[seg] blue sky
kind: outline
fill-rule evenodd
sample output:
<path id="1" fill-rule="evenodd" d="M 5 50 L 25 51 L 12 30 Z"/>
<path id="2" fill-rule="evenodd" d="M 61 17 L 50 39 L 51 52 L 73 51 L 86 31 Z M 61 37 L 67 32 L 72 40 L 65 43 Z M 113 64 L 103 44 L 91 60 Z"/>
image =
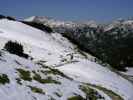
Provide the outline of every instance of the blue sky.
<path id="1" fill-rule="evenodd" d="M 119 18 L 124 18 L 133 17 L 133 0 L 0 0 L 0 14 L 8 15 L 12 16 L 16 16 L 18 18 L 24 18 L 35 15 L 42 16 L 47 16 L 52 17 L 57 19 L 66 20 L 90 20 L 90 19 L 98 21 L 110 21 Z"/>

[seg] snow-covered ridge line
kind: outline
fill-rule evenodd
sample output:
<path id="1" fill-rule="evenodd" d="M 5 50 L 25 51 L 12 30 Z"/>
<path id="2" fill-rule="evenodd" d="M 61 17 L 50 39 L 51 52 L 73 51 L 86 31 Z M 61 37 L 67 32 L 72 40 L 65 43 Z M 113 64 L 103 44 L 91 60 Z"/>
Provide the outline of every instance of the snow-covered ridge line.
<path id="1" fill-rule="evenodd" d="M 133 19 L 120 19 L 122 18 L 117 19 L 110 23 L 100 24 L 93 20 L 84 21 L 78 22 L 74 21 L 76 22 L 70 21 L 65 21 L 55 20 L 55 19 L 43 16 L 32 16 L 23 20 L 26 20 L 24 21 L 33 22 L 42 23 L 48 25 L 52 27 L 65 27 L 67 28 L 80 27 L 86 26 L 94 28 L 98 28 L 98 26 L 103 27 L 105 28 L 105 32 L 106 31 L 113 28 L 114 27 L 119 26 L 121 24 L 125 25 L 129 26 L 128 25 L 132 27 L 133 29 Z"/>
<path id="2" fill-rule="evenodd" d="M 25 21 L 32 22 L 42 23 L 48 25 L 50 25 L 52 27 L 66 27 L 70 28 L 75 27 L 82 27 L 86 25 L 90 26 L 91 27 L 96 27 L 99 25 L 94 21 L 92 20 L 81 22 L 65 21 L 63 21 L 52 19 L 52 18 L 37 16 L 33 16 L 31 17 L 30 17 L 26 19 L 25 20 Z"/>

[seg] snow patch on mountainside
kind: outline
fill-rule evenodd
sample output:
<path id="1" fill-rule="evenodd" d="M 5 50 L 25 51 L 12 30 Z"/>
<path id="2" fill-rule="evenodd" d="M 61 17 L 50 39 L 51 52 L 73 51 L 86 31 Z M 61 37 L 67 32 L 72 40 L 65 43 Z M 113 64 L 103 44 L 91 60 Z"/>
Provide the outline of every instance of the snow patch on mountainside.
<path id="1" fill-rule="evenodd" d="M 131 98 L 129 99 L 133 98 L 133 85 L 129 82 L 113 72 L 112 72 L 108 69 L 97 64 L 93 62 L 91 62 L 87 60 L 80 60 L 82 61 L 74 64 L 70 64 L 57 68 L 62 71 L 71 77 L 72 77 L 76 80 L 78 80 L 82 82 L 88 82 L 90 83 L 99 85 L 107 88 L 111 90 L 116 92 L 117 93 L 121 94 L 122 97 L 127 97 L 124 99 Z M 132 97 L 128 97 L 129 94 Z"/>

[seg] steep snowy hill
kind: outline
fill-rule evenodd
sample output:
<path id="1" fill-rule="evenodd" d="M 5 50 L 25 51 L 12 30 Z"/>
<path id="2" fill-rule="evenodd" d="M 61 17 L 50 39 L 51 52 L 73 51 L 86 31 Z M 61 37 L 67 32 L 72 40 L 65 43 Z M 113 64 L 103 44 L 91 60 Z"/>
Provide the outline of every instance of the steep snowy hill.
<path id="1" fill-rule="evenodd" d="M 3 49 L 5 44 L 9 41 L 16 41 L 22 45 L 24 49 L 24 53 L 26 53 L 34 59 L 26 59 L 10 53 L 4 50 L 0 51 L 1 56 L 0 57 L 0 98 L 3 100 L 74 100 L 89 100 L 96 100 L 100 99 L 101 100 L 132 100 L 133 96 L 133 84 L 129 81 L 124 78 L 111 70 L 108 67 L 104 67 L 94 62 L 95 59 L 96 58 L 82 51 L 75 45 L 58 33 L 52 33 L 50 34 L 37 29 L 22 23 L 22 22 L 13 21 L 5 19 L 0 19 L 0 48 Z"/>
<path id="2" fill-rule="evenodd" d="M 47 25 L 51 27 L 55 32 L 60 33 L 65 37 L 66 37 L 74 43 L 78 45 L 79 48 L 85 51 L 90 53 L 94 56 L 100 59 L 105 63 L 107 63 L 109 64 L 116 69 L 119 70 L 125 71 L 127 66 L 132 68 L 133 64 L 133 48 L 132 44 L 133 40 L 133 20 L 131 19 L 123 20 L 125 19 L 119 19 L 114 21 L 109 24 L 97 24 L 93 21 L 86 21 L 86 23 L 80 22 L 82 23 L 76 23 L 72 22 L 68 24 L 68 23 L 64 21 L 65 22 L 56 21 L 56 20 L 43 17 L 38 17 L 34 16 L 26 20 L 26 21 L 31 22 L 39 23 Z M 54 25 L 53 23 L 54 21 Z M 115 55 L 115 59 L 114 57 Z"/>

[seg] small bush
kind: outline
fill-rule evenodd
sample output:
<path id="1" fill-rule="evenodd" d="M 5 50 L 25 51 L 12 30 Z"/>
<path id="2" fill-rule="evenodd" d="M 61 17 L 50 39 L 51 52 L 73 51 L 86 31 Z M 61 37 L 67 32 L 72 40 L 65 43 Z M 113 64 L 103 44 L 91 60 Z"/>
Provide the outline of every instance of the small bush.
<path id="1" fill-rule="evenodd" d="M 26 81 L 32 81 L 31 74 L 29 71 L 25 71 L 24 69 L 17 69 L 18 73 L 19 71 L 20 77 L 20 78 Z"/>
<path id="2" fill-rule="evenodd" d="M 32 92 L 41 94 L 45 94 L 45 92 L 40 88 L 32 86 L 28 86 L 31 90 Z"/>
<path id="3" fill-rule="evenodd" d="M 49 83 L 58 84 L 62 84 L 60 82 L 53 79 L 51 78 L 53 77 L 47 77 L 46 79 L 42 79 L 42 77 L 38 74 L 35 72 L 34 73 L 33 79 L 39 82 L 39 83 L 46 84 L 51 84 Z"/>
<path id="4" fill-rule="evenodd" d="M 71 78 L 67 76 L 63 73 L 57 69 L 51 68 L 49 66 L 49 70 L 45 71 L 44 73 L 56 75 L 59 75 L 68 79 L 73 80 Z"/>
<path id="5" fill-rule="evenodd" d="M 5 84 L 10 82 L 10 81 L 7 75 L 6 74 L 2 74 L 1 76 L 0 74 L 0 84 Z"/>
<path id="6" fill-rule="evenodd" d="M 99 89 L 101 91 L 102 91 L 106 94 L 112 99 L 110 100 L 124 100 L 121 96 L 111 90 L 109 90 L 105 88 L 100 86 L 92 85 L 93 87 Z M 102 98 L 101 97 L 101 99 L 102 99 Z"/>
<path id="7" fill-rule="evenodd" d="M 16 42 L 9 41 L 5 44 L 4 49 L 13 54 L 15 54 L 21 57 L 28 58 L 29 56 L 28 55 L 23 53 L 24 52 L 23 47 L 22 45 Z"/>
<path id="8" fill-rule="evenodd" d="M 69 97 L 68 100 L 87 100 L 85 99 L 79 95 L 77 95 L 75 96 Z M 91 100 L 93 99 L 88 99 Z"/>
<path id="9" fill-rule="evenodd" d="M 103 97 L 95 90 L 87 86 L 80 86 L 80 88 L 86 95 L 86 99 L 92 100 L 103 99 L 105 98 Z"/>

